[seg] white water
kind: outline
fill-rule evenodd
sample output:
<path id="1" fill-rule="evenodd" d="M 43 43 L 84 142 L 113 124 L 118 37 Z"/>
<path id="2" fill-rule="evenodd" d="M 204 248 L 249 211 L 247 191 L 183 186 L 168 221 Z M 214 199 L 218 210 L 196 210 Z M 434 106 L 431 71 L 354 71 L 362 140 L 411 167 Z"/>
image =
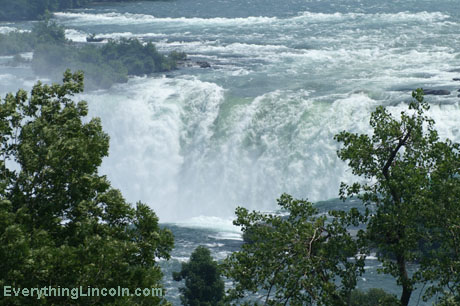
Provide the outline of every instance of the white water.
<path id="1" fill-rule="evenodd" d="M 457 1 L 445 0 L 390 1 L 356 0 L 233 0 L 177 0 L 103 5 L 92 8 L 56 14 L 56 20 L 67 27 L 66 37 L 77 42 L 84 42 L 91 32 L 104 39 L 135 38 L 154 42 L 160 51 L 183 50 L 194 60 L 205 60 L 211 62 L 212 69 L 186 68 L 163 75 L 133 78 L 126 84 L 117 85 L 109 90 L 88 92 L 81 96 L 90 102 L 90 116 L 101 116 L 104 129 L 111 137 L 110 155 L 100 169 L 132 204 L 139 200 L 149 204 L 164 222 L 169 221 L 175 235 L 175 247 L 170 262 L 162 261 L 168 298 L 175 306 L 180 304 L 178 286 L 171 278 L 171 271 L 177 271 L 196 246 L 203 244 L 210 248 L 215 259 L 222 259 L 240 247 L 242 237 L 238 228 L 232 225 L 235 207 L 241 205 L 251 209 L 271 211 L 276 209 L 276 198 L 283 192 L 316 201 L 337 197 L 339 182 L 356 180 L 343 162 L 336 157 L 338 146 L 332 136 L 343 130 L 370 134 L 369 117 L 377 105 L 386 105 L 395 116 L 407 108 L 404 102 L 410 99 L 410 90 L 418 87 L 447 89 L 453 92 L 448 96 L 427 98 L 432 104 L 430 111 L 441 137 L 460 141 L 459 121 L 460 111 L 458 93 L 460 83 L 451 79 L 460 75 L 452 70 L 460 68 L 460 14 Z M 28 67 L 0 67 L 0 94 L 23 88 L 30 89 L 38 78 Z M 391 293 L 401 294 L 392 277 L 377 274 L 379 263 L 370 255 L 364 275 L 357 286 L 362 289 L 380 287 Z M 0 33 L 31 29 L 31 24 L 0 24 Z M 0 63 L 8 62 L 12 57 L 0 57 Z M 410 305 L 417 304 L 418 290 Z"/>
<path id="2" fill-rule="evenodd" d="M 369 132 L 368 120 L 371 112 L 379 103 L 364 92 L 332 97 L 335 101 L 330 104 L 311 97 L 308 91 L 276 91 L 243 101 L 225 110 L 225 90 L 214 84 L 200 81 L 192 77 L 188 79 L 178 77 L 174 79 L 137 78 L 109 92 L 100 92 L 84 96 L 90 103 L 91 114 L 102 117 L 104 127 L 111 136 L 110 157 L 106 159 L 101 169 L 101 173 L 107 173 L 114 186 L 122 189 L 127 198 L 132 201 L 140 199 L 150 204 L 164 221 L 180 220 L 200 215 L 226 217 L 231 216 L 237 204 L 253 209 L 270 210 L 275 208 L 275 200 L 282 192 L 288 192 L 296 196 L 317 200 L 336 197 L 340 182 L 354 180 L 348 168 L 336 158 L 337 145 L 332 137 L 343 129 L 364 133 Z M 433 105 L 431 113 L 435 119 L 441 136 L 460 140 L 456 123 L 460 112 L 457 104 L 447 105 Z M 406 108 L 406 103 L 390 107 L 391 112 L 398 113 Z"/>
<path id="3" fill-rule="evenodd" d="M 57 20 L 68 28 L 65 35 L 75 42 L 84 42 L 91 32 L 104 39 L 114 39 L 135 37 L 154 42 L 161 51 L 184 50 L 195 60 L 208 60 L 213 69 L 184 68 L 166 77 L 160 75 L 133 79 L 109 90 L 86 93 L 83 97 L 90 102 L 90 116 L 101 116 L 104 128 L 111 137 L 110 155 L 104 162 L 100 171 L 108 176 L 115 187 L 120 188 L 130 202 L 141 200 L 153 207 L 162 221 L 198 220 L 212 228 L 221 223 L 225 229 L 237 205 L 242 205 L 251 209 L 272 210 L 276 208 L 276 198 L 284 192 L 315 201 L 336 198 L 340 181 L 355 181 L 350 170 L 335 156 L 338 145 L 332 137 L 342 130 L 370 133 L 368 122 L 370 114 L 377 105 L 387 105 L 395 114 L 403 110 L 410 95 L 410 90 L 417 87 L 446 88 L 453 92 L 449 97 L 428 97 L 433 104 L 431 111 L 441 136 L 460 141 L 458 123 L 460 112 L 456 90 L 460 85 L 451 80 L 459 74 L 450 70 L 460 67 L 459 16 L 448 10 L 436 7 L 449 6 L 448 0 L 432 8 L 423 1 L 421 11 L 408 7 L 395 12 L 390 2 L 374 3 L 367 8 L 357 3 L 326 1 L 324 11 L 313 5 L 291 0 L 286 11 L 277 11 L 279 3 L 267 3 L 275 8 L 271 14 L 261 15 L 254 11 L 236 13 L 223 7 L 211 14 L 194 10 L 194 5 L 182 1 L 183 11 L 172 3 L 152 2 L 96 7 L 90 10 L 56 13 Z M 9 68 L 0 70 L 0 91 L 11 90 L 20 83 L 29 88 L 35 79 L 23 75 L 23 70 Z M 10 24 L 0 26 L 0 31 L 9 31 L 17 26 Z M 228 5 L 218 0 L 212 5 Z M 253 9 L 253 3 L 248 1 L 248 10 Z"/>

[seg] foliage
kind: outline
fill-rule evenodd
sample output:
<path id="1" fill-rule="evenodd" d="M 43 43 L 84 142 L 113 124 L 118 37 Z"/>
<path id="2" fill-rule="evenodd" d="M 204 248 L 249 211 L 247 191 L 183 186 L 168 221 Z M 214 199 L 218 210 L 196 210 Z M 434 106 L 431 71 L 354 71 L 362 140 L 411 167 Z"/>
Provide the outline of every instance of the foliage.
<path id="1" fill-rule="evenodd" d="M 288 213 L 287 217 L 257 212 L 249 212 L 244 208 L 237 208 L 236 212 L 237 218 L 233 224 L 240 226 L 243 233 L 249 233 L 251 242 L 243 245 L 241 251 L 235 252 L 227 258 L 224 264 L 226 275 L 234 280 L 235 287 L 228 292 L 231 300 L 240 300 L 248 297 L 250 293 L 257 294 L 263 293 L 266 305 L 288 304 L 293 305 L 346 305 L 352 290 L 356 284 L 356 278 L 363 270 L 364 262 L 363 258 L 357 256 L 360 247 L 355 241 L 347 230 L 348 222 L 345 212 L 336 212 L 336 217 L 329 222 L 325 216 L 316 216 L 317 211 L 310 202 L 303 200 L 295 200 L 290 195 L 283 194 L 277 202 Z M 349 216 L 357 213 L 354 209 Z"/>
<path id="2" fill-rule="evenodd" d="M 460 295 L 456 294 L 458 295 L 451 294 L 450 292 L 445 292 L 445 295 L 441 296 L 441 298 L 437 301 L 436 305 L 439 306 L 456 306 L 460 304 Z"/>
<path id="3" fill-rule="evenodd" d="M 23 52 L 29 52 L 34 50 L 38 45 L 42 44 L 53 45 L 66 43 L 65 33 L 64 28 L 48 20 L 43 21 L 35 24 L 31 32 L 25 32 L 15 31 L 4 34 L 0 34 L 0 55 L 14 55 Z"/>
<path id="4" fill-rule="evenodd" d="M 351 301 L 349 306 L 399 306 L 400 304 L 399 300 L 395 296 L 391 294 L 386 293 L 383 289 L 371 288 L 366 292 L 356 289 L 352 291 L 351 296 Z"/>
<path id="5" fill-rule="evenodd" d="M 90 45 L 84 46 L 80 48 L 75 48 L 70 45 L 50 45 L 42 44 L 35 51 L 32 63 L 32 68 L 37 74 L 49 77 L 55 81 L 61 71 L 66 68 L 83 70 L 88 79 L 88 84 L 90 89 L 99 88 L 108 88 L 113 84 L 127 82 L 128 78 L 128 74 L 127 69 L 118 62 L 114 61 L 110 62 L 105 62 L 98 47 Z"/>
<path id="6" fill-rule="evenodd" d="M 171 51 L 168 56 L 171 60 L 178 61 L 183 61 L 187 59 L 187 56 L 185 52 Z"/>
<path id="7" fill-rule="evenodd" d="M 33 30 L 29 33 L 12 32 L 4 35 L 0 35 L 0 42 L 5 42 L 5 45 L 0 44 L 0 55 L 12 55 L 20 52 L 33 51 L 32 67 L 36 73 L 58 81 L 61 73 L 67 69 L 82 70 L 86 75 L 90 89 L 108 88 L 115 83 L 128 82 L 128 75 L 143 75 L 158 72 L 169 71 L 177 68 L 177 62 L 187 59 L 185 53 L 174 51 L 167 56 L 160 54 L 151 42 L 144 44 L 137 39 L 123 39 L 119 41 L 111 40 L 107 43 L 100 46 L 92 44 L 76 45 L 66 39 L 64 28 L 48 20 L 35 23 Z M 11 64 L 16 65 L 21 63 L 21 59 L 17 57 Z"/>
<path id="8" fill-rule="evenodd" d="M 33 39 L 34 45 L 47 44 L 59 45 L 68 42 L 65 36 L 65 31 L 64 27 L 60 26 L 56 22 L 46 19 L 46 20 L 35 23 L 32 32 Z"/>
<path id="9" fill-rule="evenodd" d="M 32 51 L 34 46 L 32 37 L 33 37 L 31 33 L 25 32 L 14 31 L 4 34 L 0 34 L 0 55 L 4 56 L 5 55 L 13 55 L 17 54 L 21 52 L 28 52 Z"/>
<path id="10" fill-rule="evenodd" d="M 181 271 L 172 273 L 174 280 L 178 281 L 185 280 L 185 287 L 179 289 L 182 293 L 181 298 L 183 305 L 200 306 L 208 306 L 223 305 L 222 300 L 224 296 L 224 283 L 221 278 L 220 271 L 217 262 L 212 259 L 209 249 L 200 245 L 192 252 L 189 263 L 183 263 Z"/>
<path id="11" fill-rule="evenodd" d="M 98 46 L 91 44 L 86 44 L 80 47 L 76 47 L 71 44 L 63 44 L 59 45 L 45 44 L 39 45 L 35 51 L 32 66 L 35 72 L 39 74 L 49 76 L 55 79 L 59 73 L 67 68 L 78 69 L 84 71 L 89 80 L 90 88 L 107 88 L 116 83 L 126 82 L 128 79 L 128 75 L 141 75 L 164 71 L 168 71 L 176 68 L 176 61 L 159 53 L 156 49 L 154 45 L 150 42 L 144 45 L 138 39 L 123 39 L 119 41 L 112 40 L 102 46 Z"/>
<path id="12" fill-rule="evenodd" d="M 409 112 L 401 112 L 400 119 L 396 119 L 383 107 L 378 107 L 371 115 L 370 124 L 373 129 L 372 135 L 350 133 L 345 131 L 335 136 L 345 146 L 338 151 L 339 158 L 347 162 L 354 174 L 362 177 L 367 181 L 350 185 L 342 184 L 340 192 L 343 198 L 357 195 L 369 209 L 366 214 L 367 228 L 364 237 L 379 249 L 379 259 L 383 264 L 382 272 L 390 274 L 396 278 L 398 284 L 402 286 L 401 305 L 408 305 L 415 283 L 434 281 L 425 298 L 447 286 L 454 295 L 459 295 L 459 262 L 460 221 L 459 216 L 460 184 L 459 173 L 460 165 L 459 144 L 455 144 L 448 140 L 440 141 L 434 126 L 434 121 L 424 114 L 430 108 L 423 98 L 423 90 L 419 89 L 412 94 L 414 99 L 409 106 Z M 415 261 L 421 264 L 412 274 L 408 268 L 408 264 Z"/>
<path id="13" fill-rule="evenodd" d="M 101 48 L 101 52 L 103 59 L 107 62 L 118 61 L 128 70 L 128 74 L 133 75 L 141 75 L 161 71 L 168 71 L 176 68 L 175 64 L 175 60 L 171 60 L 158 53 L 154 45 L 150 42 L 144 45 L 138 39 L 123 39 L 120 41 L 111 40 Z"/>
<path id="14" fill-rule="evenodd" d="M 73 288 L 90 286 L 96 288 L 110 287 L 141 288 L 159 286 L 162 274 L 156 262 L 157 258 L 168 258 L 173 245 L 172 233 L 168 230 L 160 229 L 156 215 L 145 204 L 139 203 L 134 208 L 126 202 L 119 191 L 112 188 L 106 177 L 97 173 L 103 157 L 108 156 L 109 138 L 102 130 L 99 118 L 85 120 L 88 109 L 86 101 L 74 102 L 70 97 L 83 91 L 83 74 L 66 71 L 62 84 L 45 85 L 39 82 L 32 89 L 30 99 L 24 90 L 19 90 L 16 95 L 8 94 L 0 103 L 0 288 L 7 285 L 17 288 L 66 287 Z M 76 301 L 68 297 L 43 297 L 39 301 L 34 297 L 5 297 L 0 300 L 0 305 L 77 305 L 157 305 L 166 302 L 160 297 L 82 297 Z"/>

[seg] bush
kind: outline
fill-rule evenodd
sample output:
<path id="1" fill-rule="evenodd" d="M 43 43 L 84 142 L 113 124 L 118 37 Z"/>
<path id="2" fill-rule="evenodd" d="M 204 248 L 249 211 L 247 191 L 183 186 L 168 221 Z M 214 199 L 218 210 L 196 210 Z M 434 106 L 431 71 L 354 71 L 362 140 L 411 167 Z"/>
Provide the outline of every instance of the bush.
<path id="1" fill-rule="evenodd" d="M 263 299 L 266 305 L 344 305 L 344 301 L 348 301 L 352 291 L 355 287 L 357 276 L 363 272 L 364 258 L 358 254 L 362 253 L 360 247 L 347 230 L 348 220 L 336 218 L 331 222 L 327 221 L 326 216 L 318 216 L 318 211 L 311 202 L 295 199 L 284 193 L 278 200 L 279 207 L 286 212 L 287 216 L 275 215 L 253 211 L 240 207 L 236 209 L 237 219 L 232 223 L 241 227 L 246 242 L 239 251 L 232 253 L 224 262 L 223 267 L 224 275 L 232 279 L 235 285 L 227 292 L 228 300 L 238 304 L 249 299 Z M 353 218 L 353 210 L 348 217 Z M 343 217 L 348 216 L 343 212 Z"/>
<path id="2" fill-rule="evenodd" d="M 383 289 L 372 288 L 365 292 L 357 289 L 352 291 L 351 296 L 350 306 L 399 306 L 401 305 L 398 299 L 393 295 L 385 292 Z"/>
<path id="3" fill-rule="evenodd" d="M 31 32 L 11 32 L 0 36 L 0 55 L 13 55 L 22 52 L 34 51 L 34 56 L 32 62 L 32 67 L 37 74 L 45 76 L 57 81 L 63 71 L 67 69 L 83 71 L 89 81 L 88 89 L 109 88 L 115 83 L 127 82 L 129 75 L 144 75 L 158 72 L 169 71 L 176 68 L 176 62 L 186 58 L 185 53 L 177 52 L 172 52 L 167 57 L 159 53 L 151 42 L 144 44 L 137 39 L 123 39 L 119 41 L 111 40 L 102 46 L 97 46 L 93 44 L 86 44 L 82 46 L 75 45 L 66 39 L 64 28 L 51 21 L 47 20 L 36 24 Z M 20 62 L 18 56 L 11 64 L 16 65 Z"/>
<path id="4" fill-rule="evenodd" d="M 198 246 L 192 254 L 188 263 L 183 263 L 181 271 L 172 273 L 174 280 L 178 281 L 185 280 L 185 287 L 179 288 L 182 294 L 181 299 L 183 305 L 200 306 L 210 306 L 221 305 L 224 294 L 224 284 L 221 278 L 218 264 L 212 258 L 208 249 L 202 246 Z"/>
<path id="5" fill-rule="evenodd" d="M 23 52 L 28 52 L 32 51 L 34 46 L 34 42 L 32 33 L 16 31 L 4 34 L 0 34 L 0 56 L 10 55 L 14 55 Z"/>
<path id="6" fill-rule="evenodd" d="M 32 30 L 33 41 L 34 45 L 45 44 L 63 44 L 68 42 L 65 36 L 65 28 L 59 25 L 55 22 L 47 19 L 47 20 L 39 22 L 35 24 Z"/>
<path id="7" fill-rule="evenodd" d="M 0 55 L 14 55 L 20 53 L 33 51 L 38 46 L 42 44 L 50 45 L 61 45 L 68 42 L 65 37 L 65 31 L 63 27 L 58 25 L 54 22 L 47 20 L 35 24 L 31 32 L 23 32 L 15 31 L 4 34 L 0 34 Z"/>
<path id="8" fill-rule="evenodd" d="M 187 56 L 185 52 L 184 52 L 173 51 L 169 53 L 168 58 L 169 58 L 174 61 L 183 61 L 187 59 Z"/>
<path id="9" fill-rule="evenodd" d="M 89 79 L 89 89 L 104 88 L 108 88 L 115 83 L 120 83 L 127 82 L 129 75 L 143 75 L 163 71 L 167 71 L 175 68 L 175 62 L 164 56 L 158 52 L 152 42 L 144 45 L 137 39 L 124 39 L 120 41 L 111 40 L 103 46 L 99 46 L 88 44 L 80 47 L 76 47 L 71 44 L 42 44 L 38 45 L 35 51 L 32 66 L 35 72 L 39 74 L 48 76 L 55 79 L 59 76 L 60 72 L 68 68 L 76 70 L 82 70 Z"/>

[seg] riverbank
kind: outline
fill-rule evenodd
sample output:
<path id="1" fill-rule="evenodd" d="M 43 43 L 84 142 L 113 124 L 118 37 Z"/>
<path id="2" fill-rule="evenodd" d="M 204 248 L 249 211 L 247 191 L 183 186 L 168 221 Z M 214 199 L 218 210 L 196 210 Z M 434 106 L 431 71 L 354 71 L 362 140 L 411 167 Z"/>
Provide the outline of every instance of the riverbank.
<path id="1" fill-rule="evenodd" d="M 151 42 L 144 43 L 135 38 L 114 40 L 109 40 L 103 44 L 85 43 L 75 43 L 65 38 L 65 28 L 51 21 L 44 21 L 35 24 L 31 32 L 23 31 L 14 31 L 4 34 L 0 34 L 0 42 L 2 46 L 0 50 L 0 55 L 14 55 L 13 59 L 8 63 L 12 66 L 16 66 L 29 63 L 37 75 L 46 77 L 58 82 L 66 68 L 74 71 L 81 70 L 85 73 L 87 81 L 87 89 L 110 88 L 113 84 L 127 82 L 129 76 L 140 76 L 160 72 L 167 72 L 178 68 L 178 63 L 185 63 L 187 57 L 185 53 L 174 51 L 162 55 Z M 18 55 L 25 52 L 33 52 L 33 56 L 30 61 Z"/>

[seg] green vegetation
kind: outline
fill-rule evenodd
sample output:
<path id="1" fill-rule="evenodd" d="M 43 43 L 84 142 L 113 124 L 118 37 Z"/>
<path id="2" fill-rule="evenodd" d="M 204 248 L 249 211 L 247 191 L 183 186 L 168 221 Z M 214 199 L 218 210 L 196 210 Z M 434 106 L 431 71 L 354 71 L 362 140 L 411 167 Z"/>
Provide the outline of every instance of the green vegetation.
<path id="1" fill-rule="evenodd" d="M 41 75 L 45 75 L 55 79 L 58 74 L 67 68 L 84 71 L 91 89 L 98 88 L 107 88 L 116 83 L 126 82 L 128 79 L 128 75 L 141 75 L 164 71 L 169 71 L 176 68 L 176 61 L 159 53 L 151 42 L 144 45 L 137 39 L 124 39 L 119 41 L 110 41 L 102 46 L 97 46 L 92 44 L 76 47 L 69 43 L 60 45 L 43 44 L 38 46 L 35 50 L 32 66 L 35 72 Z"/>
<path id="2" fill-rule="evenodd" d="M 244 208 L 238 208 L 236 212 L 237 218 L 233 223 L 241 227 L 243 233 L 250 233 L 251 243 L 244 244 L 241 250 L 230 255 L 224 263 L 225 275 L 234 280 L 235 287 L 229 291 L 229 299 L 235 301 L 243 301 L 252 294 L 265 294 L 265 304 L 272 305 L 345 305 L 356 285 L 357 276 L 363 272 L 364 262 L 363 258 L 358 255 L 360 247 L 347 230 L 347 218 L 334 218 L 332 222 L 327 222 L 325 216 L 315 216 L 317 211 L 310 202 L 303 200 L 296 200 L 288 195 L 282 195 L 278 202 L 279 206 L 290 215 L 285 217 L 257 212 L 249 212 Z"/>
<path id="3" fill-rule="evenodd" d="M 32 20 L 36 20 L 44 16 L 49 12 L 83 7 L 93 3 L 110 2 L 125 2 L 136 1 L 134 0 L 58 0 L 13 0 L 15 1 L 7 0 L 0 0 L 0 6 L 3 10 L 0 10 L 0 21 Z M 145 0 L 148 1 L 157 1 L 155 0 Z"/>
<path id="4" fill-rule="evenodd" d="M 108 88 L 115 83 L 127 82 L 129 75 L 142 75 L 176 69 L 178 61 L 186 59 L 185 53 L 173 51 L 167 56 L 160 54 L 152 43 L 143 44 L 138 39 L 125 39 L 118 41 L 112 40 L 102 46 L 91 44 L 78 45 L 66 40 L 64 28 L 48 20 L 36 24 L 31 33 L 12 32 L 5 35 L 0 35 L 0 42 L 5 41 L 5 45 L 0 44 L 0 55 L 13 55 L 19 52 L 34 51 L 32 62 L 32 67 L 37 74 L 56 80 L 60 78 L 61 73 L 67 69 L 81 70 L 85 73 L 89 89 Z M 16 57 L 16 64 L 21 62 L 20 58 Z"/>
<path id="5" fill-rule="evenodd" d="M 373 288 L 365 292 L 358 290 L 353 290 L 351 296 L 351 302 L 349 306 L 399 306 L 400 304 L 397 298 L 393 295 L 387 293 L 381 289 Z"/>
<path id="6" fill-rule="evenodd" d="M 36 46 L 43 44 L 51 44 L 53 45 L 66 43 L 65 33 L 64 29 L 53 22 L 47 21 L 36 23 L 31 32 L 23 32 L 15 31 L 4 34 L 0 34 L 0 55 L 15 55 L 22 52 L 28 52 L 33 51 Z"/>
<path id="7" fill-rule="evenodd" d="M 172 232 L 159 228 L 157 215 L 146 205 L 138 202 L 135 208 L 126 202 L 119 191 L 112 188 L 106 177 L 97 173 L 103 157 L 108 155 L 109 137 L 102 130 L 99 118 L 85 120 L 88 110 L 86 101 L 73 102 L 70 97 L 83 91 L 83 73 L 64 73 L 63 84 L 44 85 L 40 82 L 33 87 L 30 98 L 24 90 L 19 90 L 16 95 L 8 94 L 0 103 L 0 287 L 11 286 L 18 288 L 64 287 L 75 288 L 90 286 L 96 288 L 124 287 L 129 289 L 159 287 L 162 274 L 156 262 L 157 258 L 169 258 L 173 243 Z M 117 305 L 164 305 L 164 299 L 159 297 L 82 297 L 76 300 L 66 297 L 23 297 L 0 298 L 0 305 Z"/>
<path id="8" fill-rule="evenodd" d="M 33 50 L 34 46 L 32 33 L 13 31 L 15 32 L 11 32 L 4 34 L 0 34 L 0 55 L 14 55 L 23 52 L 29 52 Z"/>
<path id="9" fill-rule="evenodd" d="M 402 112 L 400 119 L 396 119 L 383 107 L 378 107 L 371 117 L 370 124 L 374 130 L 372 136 L 342 132 L 335 138 L 345 146 L 338 152 L 339 157 L 348 163 L 355 175 L 361 176 L 368 181 L 350 185 L 342 184 L 340 192 L 342 198 L 358 196 L 369 209 L 363 217 L 367 228 L 362 238 L 366 243 L 374 245 L 380 250 L 378 258 L 383 264 L 382 272 L 392 275 L 402 287 L 401 304 L 408 305 L 416 283 L 429 284 L 425 298 L 447 289 L 451 295 L 459 297 L 460 291 L 460 207 L 460 145 L 447 140 L 441 142 L 434 127 L 434 121 L 424 114 L 430 108 L 423 98 L 423 92 L 420 88 L 412 94 L 414 99 L 409 106 L 409 112 Z M 410 272 L 408 265 L 412 262 L 418 262 L 419 266 Z"/>
<path id="10" fill-rule="evenodd" d="M 424 101 L 422 89 L 413 92 L 413 98 L 408 111 L 403 112 L 396 119 L 383 107 L 378 107 L 371 115 L 370 124 L 374 131 L 371 135 L 342 132 L 334 137 L 344 145 L 338 152 L 338 156 L 349 164 L 354 174 L 363 178 L 362 182 L 349 185 L 342 183 L 340 190 L 341 199 L 357 196 L 365 206 L 365 210 L 331 211 L 329 220 L 324 216 L 315 216 L 317 211 L 309 202 L 284 195 L 277 202 L 288 213 L 287 217 L 247 211 L 243 208 L 237 208 L 235 224 L 241 227 L 246 242 L 241 249 L 228 257 L 224 265 L 226 275 L 234 281 L 235 287 L 229 291 L 229 299 L 233 301 L 243 301 L 252 293 L 265 294 L 265 304 L 272 305 L 288 304 L 303 305 L 408 305 L 415 286 L 422 283 L 425 289 L 423 299 L 427 300 L 438 294 L 438 305 L 459 305 L 460 298 L 460 145 L 449 140 L 441 141 L 434 127 L 434 121 L 426 115 L 429 105 Z M 371 248 L 376 248 L 383 266 L 380 272 L 394 276 L 402 291 L 399 301 L 395 297 L 377 289 L 373 289 L 366 293 L 355 290 L 356 278 L 363 270 L 363 259 L 359 254 L 368 254 Z M 349 233 L 350 226 L 364 227 L 353 238 Z"/>
<path id="11" fill-rule="evenodd" d="M 217 262 L 213 260 L 208 249 L 202 246 L 198 246 L 192 254 L 188 263 L 183 263 L 181 271 L 172 273 L 174 280 L 178 281 L 185 280 L 185 287 L 179 289 L 182 292 L 181 299 L 183 305 L 196 306 L 213 306 L 224 305 L 222 301 L 224 297 L 224 283 L 221 278 L 219 268 Z"/>
<path id="12" fill-rule="evenodd" d="M 424 100 L 422 90 L 416 90 L 408 109 L 395 119 L 384 107 L 378 107 L 371 116 L 372 135 L 356 134 L 344 131 L 334 137 L 344 146 L 337 153 L 363 181 L 351 185 L 341 184 L 340 198 L 358 197 L 366 208 L 362 210 L 332 211 L 321 217 L 310 202 L 282 195 L 278 203 L 289 215 L 279 216 L 237 208 L 234 224 L 241 227 L 246 242 L 241 250 L 230 255 L 222 265 L 223 273 L 235 282 L 227 297 L 230 303 L 246 303 L 251 296 L 263 294 L 267 305 L 291 304 L 296 305 L 408 305 L 415 287 L 424 284 L 424 300 L 440 294 L 439 305 L 459 305 L 460 296 L 460 144 L 440 140 L 434 126 L 434 121 L 425 114 L 430 107 Z M 44 85 L 39 83 L 33 88 L 30 99 L 22 89 L 15 95 L 9 94 L 0 104 L 0 286 L 10 285 L 25 288 L 49 286 L 74 287 L 157 287 L 162 276 L 155 259 L 169 257 L 173 242 L 172 233 L 159 228 L 157 216 L 143 203 L 132 208 L 97 170 L 108 150 L 108 136 L 103 132 L 98 118 L 83 124 L 88 108 L 84 101 L 75 103 L 69 97 L 83 91 L 83 74 L 66 71 L 63 85 Z M 37 24 L 30 34 L 15 32 L 0 36 L 0 54 L 15 55 L 15 62 L 24 61 L 16 53 L 35 50 L 31 66 L 37 73 L 55 78 L 66 68 L 81 69 L 88 75 L 90 88 L 107 88 L 117 82 L 126 82 L 129 75 L 140 75 L 175 69 L 177 61 L 185 59 L 185 53 L 173 52 L 167 57 L 158 53 L 153 44 L 144 44 L 134 39 L 113 41 L 100 45 L 89 44 L 75 45 L 65 39 L 64 28 L 48 21 Z M 220 269 L 206 248 L 198 247 L 180 272 L 173 273 L 175 281 L 185 279 L 185 287 L 180 289 L 184 305 L 220 305 L 224 296 L 224 285 L 220 276 Z M 399 300 L 381 290 L 373 289 L 365 293 L 355 289 L 358 276 L 363 273 L 364 255 L 374 247 L 383 266 L 380 272 L 392 275 L 403 289 Z M 47 297 L 40 303 L 57 305 L 78 304 L 147 305 L 164 303 L 161 298 L 123 297 L 92 297 L 75 301 L 65 297 Z M 0 300 L 0 305 L 23 305 L 29 302 L 27 297 Z M 349 230 L 352 226 L 365 228 L 352 237 Z"/>

